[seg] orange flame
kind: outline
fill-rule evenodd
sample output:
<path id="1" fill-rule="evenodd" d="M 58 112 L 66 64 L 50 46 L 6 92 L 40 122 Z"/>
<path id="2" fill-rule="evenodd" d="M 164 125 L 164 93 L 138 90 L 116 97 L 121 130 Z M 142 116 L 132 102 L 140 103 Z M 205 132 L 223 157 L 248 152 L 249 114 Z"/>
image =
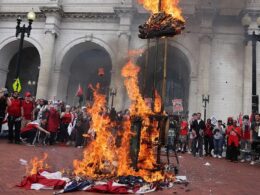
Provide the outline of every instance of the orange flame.
<path id="1" fill-rule="evenodd" d="M 82 161 L 76 160 L 74 162 L 74 172 L 76 175 L 87 176 L 96 179 L 104 177 L 110 177 L 115 175 L 116 168 L 116 164 L 117 156 L 115 152 L 116 151 L 114 138 L 110 131 L 110 128 L 113 127 L 110 120 L 108 116 L 104 115 L 102 112 L 102 108 L 104 108 L 106 104 L 106 99 L 105 95 L 99 94 L 98 89 L 94 89 L 94 103 L 92 107 L 88 111 L 92 118 L 91 128 L 95 133 L 95 138 L 87 147 L 84 151 L 84 157 Z"/>
<path id="2" fill-rule="evenodd" d="M 129 97 L 132 102 L 132 103 L 129 109 L 132 115 L 135 115 L 142 116 L 146 114 L 151 114 L 152 112 L 150 108 L 147 105 L 141 94 L 138 84 L 138 74 L 140 70 L 140 67 L 137 66 L 130 61 L 123 67 L 122 71 L 122 76 L 126 78 L 125 79 L 124 83 L 126 87 Z"/>
<path id="3" fill-rule="evenodd" d="M 161 11 L 163 11 L 167 13 L 167 14 L 171 14 L 174 18 L 178 19 L 184 22 L 185 20 L 182 15 L 182 11 L 180 7 L 179 6 L 179 0 L 162 0 L 161 10 L 158 10 L 158 8 L 159 0 L 138 0 L 139 3 L 142 4 L 145 9 L 148 10 L 153 13 L 157 13 Z"/>
<path id="4" fill-rule="evenodd" d="M 88 109 L 88 113 L 91 115 L 92 121 L 90 129 L 95 132 L 94 138 L 84 151 L 83 160 L 74 160 L 74 173 L 79 176 L 89 177 L 93 179 L 99 179 L 117 176 L 123 176 L 130 175 L 143 177 L 148 182 L 163 180 L 165 177 L 161 171 L 150 171 L 156 168 L 156 163 L 154 147 L 153 146 L 159 135 L 159 131 L 157 130 L 158 122 L 150 120 L 149 116 L 154 113 L 147 105 L 140 92 L 138 84 L 138 74 L 141 69 L 130 61 L 124 66 L 121 73 L 125 79 L 124 82 L 129 96 L 131 100 L 130 113 L 131 117 L 138 116 L 142 118 L 141 139 L 139 155 L 138 171 L 135 171 L 131 166 L 132 162 L 130 156 L 130 147 L 131 139 L 134 134 L 131 130 L 132 127 L 130 117 L 126 116 L 124 118 L 123 125 L 118 132 L 121 132 L 121 146 L 116 147 L 114 136 L 111 132 L 111 128 L 115 128 L 115 124 L 112 123 L 106 114 L 102 114 L 101 110 L 106 106 L 106 97 L 98 93 L 99 90 L 93 88 L 94 94 L 94 104 Z"/>
<path id="5" fill-rule="evenodd" d="M 140 92 L 138 84 L 138 75 L 140 68 L 130 61 L 122 68 L 122 75 L 125 79 L 124 83 L 126 87 L 130 100 L 131 100 L 130 113 L 133 116 L 141 116 L 143 121 L 141 132 L 141 143 L 139 155 L 139 161 L 138 165 L 141 170 L 131 174 L 134 175 L 138 175 L 144 177 L 145 180 L 150 181 L 157 181 L 163 179 L 161 172 L 155 172 L 153 173 L 146 170 L 154 169 L 156 164 L 155 153 L 153 145 L 156 139 L 159 135 L 159 131 L 157 131 L 157 127 L 158 123 L 156 122 L 150 122 L 149 116 L 153 113 L 146 103 Z"/>
<path id="6" fill-rule="evenodd" d="M 45 162 L 48 157 L 48 155 L 49 154 L 45 153 L 44 152 L 42 160 L 41 158 L 40 160 L 38 157 L 34 157 L 34 158 L 30 160 L 30 164 L 28 165 L 26 169 L 27 169 L 27 174 L 33 175 L 38 173 L 38 171 L 46 169 L 49 169 L 49 167 L 47 163 Z"/>
<path id="7" fill-rule="evenodd" d="M 162 104 L 162 100 L 158 92 L 157 91 L 156 89 L 155 91 L 155 95 L 154 110 L 155 113 L 160 113 L 161 112 Z"/>

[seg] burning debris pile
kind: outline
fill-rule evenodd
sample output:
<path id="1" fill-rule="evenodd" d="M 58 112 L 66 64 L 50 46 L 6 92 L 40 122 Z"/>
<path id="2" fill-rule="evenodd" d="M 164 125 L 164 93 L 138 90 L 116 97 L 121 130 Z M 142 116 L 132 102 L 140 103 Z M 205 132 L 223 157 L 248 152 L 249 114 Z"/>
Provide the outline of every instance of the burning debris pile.
<path id="1" fill-rule="evenodd" d="M 161 5 L 162 6 L 158 6 L 158 0 L 153 0 L 153 2 L 150 0 L 139 0 L 139 3 L 143 4 L 145 8 L 152 12 L 152 14 L 148 20 L 145 24 L 139 26 L 139 38 L 144 39 L 150 39 L 164 37 L 172 37 L 181 33 L 185 28 L 185 21 L 181 14 L 181 10 L 178 6 L 179 1 L 177 0 L 162 0 Z"/>
<path id="2" fill-rule="evenodd" d="M 144 24 L 139 26 L 139 30 L 140 34 L 139 33 L 139 38 L 143 39 L 147 39 L 158 38 L 165 36 L 168 37 L 172 37 L 179 34 L 185 29 L 184 22 L 178 19 L 172 17 L 172 15 L 164 12 L 160 12 L 152 15 L 151 16 L 148 21 Z"/>

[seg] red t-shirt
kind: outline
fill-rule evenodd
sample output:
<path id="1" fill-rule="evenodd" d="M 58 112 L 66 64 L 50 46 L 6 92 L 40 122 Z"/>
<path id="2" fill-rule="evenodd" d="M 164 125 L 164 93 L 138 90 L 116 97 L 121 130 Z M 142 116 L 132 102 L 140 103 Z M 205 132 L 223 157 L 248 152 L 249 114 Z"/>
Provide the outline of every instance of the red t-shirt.
<path id="1" fill-rule="evenodd" d="M 233 142 L 235 146 L 238 147 L 239 145 L 240 138 L 241 136 L 241 128 L 239 127 L 229 126 L 227 130 L 228 140 L 228 145 L 232 145 Z"/>
<path id="2" fill-rule="evenodd" d="M 55 108 L 50 108 L 48 120 L 47 130 L 50 132 L 57 132 L 60 124 L 60 116 L 57 110 L 53 109 Z"/>
<path id="3" fill-rule="evenodd" d="M 181 122 L 180 135 L 187 135 L 188 133 L 188 122 L 187 121 L 183 121 Z"/>
<path id="4" fill-rule="evenodd" d="M 70 113 L 65 113 L 62 118 L 61 121 L 63 124 L 70 124 L 72 121 L 72 114 Z"/>
<path id="5" fill-rule="evenodd" d="M 11 104 L 12 105 L 8 106 L 8 111 L 7 109 L 9 116 L 17 117 L 21 117 L 21 104 L 22 104 L 20 99 L 11 99 Z"/>
<path id="6" fill-rule="evenodd" d="M 204 131 L 204 135 L 207 137 L 213 137 L 213 133 L 212 126 L 210 124 L 206 124 L 206 127 Z"/>
<path id="7" fill-rule="evenodd" d="M 23 111 L 24 117 L 26 120 L 32 120 L 32 114 L 34 107 L 33 103 L 30 101 L 29 102 L 23 101 L 22 104 Z"/>

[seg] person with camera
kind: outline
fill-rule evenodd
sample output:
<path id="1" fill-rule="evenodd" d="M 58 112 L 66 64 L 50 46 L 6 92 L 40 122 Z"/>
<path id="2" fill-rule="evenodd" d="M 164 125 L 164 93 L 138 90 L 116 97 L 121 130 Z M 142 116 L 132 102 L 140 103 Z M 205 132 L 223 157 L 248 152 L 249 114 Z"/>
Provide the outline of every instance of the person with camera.
<path id="1" fill-rule="evenodd" d="M 13 143 L 14 140 L 16 144 L 20 144 L 20 138 L 21 120 L 22 113 L 21 112 L 22 102 L 19 98 L 19 93 L 15 91 L 16 92 L 13 92 L 12 96 L 8 98 L 7 102 L 8 106 L 7 110 L 8 114 L 8 120 L 9 138 L 9 143 Z M 13 134 L 13 129 L 15 126 L 15 137 Z"/>
<path id="2" fill-rule="evenodd" d="M 250 135 L 250 139 L 252 154 L 252 159 L 250 164 L 253 165 L 255 164 L 255 162 L 257 154 L 259 154 L 260 140 L 260 114 L 256 114 L 255 116 L 255 120 L 252 122 L 251 127 Z"/>
<path id="3" fill-rule="evenodd" d="M 7 89 L 3 88 L 0 91 L 0 134 L 2 130 L 2 124 L 5 118 L 5 116 L 7 112 L 7 102 L 8 94 Z"/>

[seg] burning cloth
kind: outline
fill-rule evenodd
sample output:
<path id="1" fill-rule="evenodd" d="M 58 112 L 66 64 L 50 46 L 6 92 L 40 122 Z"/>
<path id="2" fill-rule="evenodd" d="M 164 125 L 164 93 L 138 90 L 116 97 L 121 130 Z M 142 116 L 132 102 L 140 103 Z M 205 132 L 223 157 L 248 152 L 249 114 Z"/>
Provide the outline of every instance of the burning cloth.
<path id="1" fill-rule="evenodd" d="M 40 171 L 36 174 L 35 174 L 25 177 L 22 182 L 18 185 L 17 186 L 28 190 L 32 190 L 51 189 L 62 189 L 70 179 L 62 177 L 62 173 L 60 172 L 51 173 L 46 171 Z"/>

